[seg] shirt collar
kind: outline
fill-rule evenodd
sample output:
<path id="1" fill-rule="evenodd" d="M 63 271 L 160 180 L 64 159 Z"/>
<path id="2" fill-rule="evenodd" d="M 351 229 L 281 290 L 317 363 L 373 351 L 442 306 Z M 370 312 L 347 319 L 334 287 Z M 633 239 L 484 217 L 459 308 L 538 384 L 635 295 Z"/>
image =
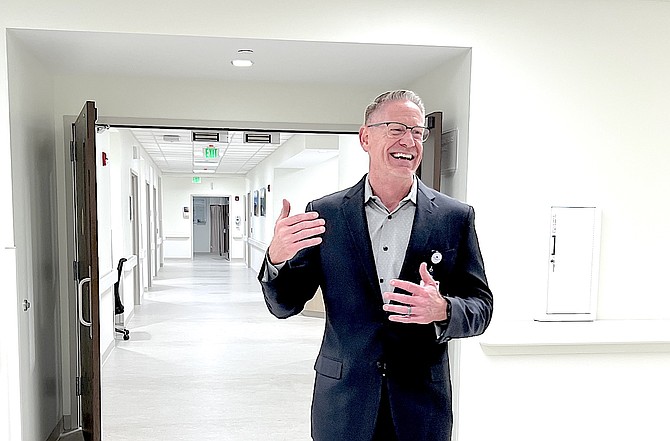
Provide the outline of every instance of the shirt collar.
<path id="1" fill-rule="evenodd" d="M 413 175 L 413 182 L 408 194 L 401 200 L 401 206 L 405 202 L 410 201 L 416 205 L 418 184 L 416 175 Z M 381 202 L 378 197 L 373 194 L 372 188 L 369 182 L 369 175 L 366 175 L 365 184 L 365 189 L 364 200 L 366 204 L 371 200 L 379 201 L 380 204 Z"/>

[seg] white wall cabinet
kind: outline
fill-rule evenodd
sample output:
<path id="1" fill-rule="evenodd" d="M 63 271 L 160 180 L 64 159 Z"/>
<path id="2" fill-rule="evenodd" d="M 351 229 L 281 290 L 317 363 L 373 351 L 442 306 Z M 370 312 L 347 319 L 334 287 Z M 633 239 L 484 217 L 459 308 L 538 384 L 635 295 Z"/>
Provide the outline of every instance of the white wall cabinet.
<path id="1" fill-rule="evenodd" d="M 537 321 L 595 321 L 597 302 L 601 218 L 600 210 L 595 207 L 563 207 L 553 206 L 551 210 L 551 224 L 549 238 L 548 261 L 548 281 L 542 309 Z"/>

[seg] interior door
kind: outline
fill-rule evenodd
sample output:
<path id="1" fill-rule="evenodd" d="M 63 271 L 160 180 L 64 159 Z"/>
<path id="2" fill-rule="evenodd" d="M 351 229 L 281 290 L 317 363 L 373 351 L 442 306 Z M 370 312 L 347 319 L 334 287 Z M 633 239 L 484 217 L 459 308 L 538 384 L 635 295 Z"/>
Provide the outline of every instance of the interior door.
<path id="1" fill-rule="evenodd" d="M 153 186 L 153 231 L 154 235 L 153 239 L 154 245 L 154 253 L 153 258 L 154 268 L 154 275 L 157 276 L 160 268 L 159 261 L 160 249 L 159 240 L 160 236 L 159 231 L 159 222 L 158 199 L 158 195 L 157 188 Z"/>
<path id="2" fill-rule="evenodd" d="M 146 200 L 145 205 L 146 211 L 145 215 L 146 223 L 146 244 L 145 251 L 146 259 L 144 268 L 144 272 L 147 278 L 146 281 L 147 289 L 152 287 L 152 246 L 152 227 L 151 204 L 151 188 L 148 182 L 145 185 L 145 194 Z"/>
<path id="3" fill-rule="evenodd" d="M 93 101 L 87 101 L 72 128 L 73 150 L 73 180 L 74 192 L 76 259 L 75 266 L 76 270 L 77 290 L 75 298 L 77 305 L 77 323 L 79 347 L 79 371 L 77 392 L 80 397 L 82 431 L 86 441 L 101 441 L 101 384 L 99 306 L 99 287 L 96 182 L 96 155 L 95 134 L 96 109 Z"/>
<path id="4" fill-rule="evenodd" d="M 424 143 L 423 159 L 417 173 L 420 179 L 428 186 L 440 192 L 440 176 L 442 125 L 443 114 L 439 111 L 426 114 L 426 125 L 430 131 L 430 135 Z"/>
<path id="5" fill-rule="evenodd" d="M 223 210 L 223 221 L 221 226 L 223 233 L 223 251 L 225 254 L 227 260 L 230 260 L 230 251 L 229 247 L 230 241 L 230 233 L 229 235 L 230 230 L 229 217 L 230 213 L 229 212 L 230 206 L 231 205 L 227 204 L 222 206 Z"/>

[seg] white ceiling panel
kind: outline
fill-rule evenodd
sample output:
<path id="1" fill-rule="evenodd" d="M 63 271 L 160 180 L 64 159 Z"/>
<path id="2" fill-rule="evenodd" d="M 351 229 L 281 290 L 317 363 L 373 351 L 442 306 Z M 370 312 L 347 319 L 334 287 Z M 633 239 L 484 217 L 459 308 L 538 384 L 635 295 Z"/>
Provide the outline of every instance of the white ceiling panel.
<path id="1" fill-rule="evenodd" d="M 161 170 L 165 173 L 192 173 L 194 169 L 203 174 L 203 169 L 220 174 L 245 174 L 273 152 L 286 141 L 292 137 L 293 133 L 281 133 L 279 137 L 280 143 L 276 144 L 263 144 L 243 143 L 243 131 L 232 131 L 228 133 L 228 143 L 211 143 L 191 142 L 191 130 L 162 129 L 158 128 L 133 128 L 129 129 L 119 128 L 118 130 L 128 130 Z M 205 158 L 204 149 L 211 145 L 219 149 L 219 156 L 215 158 Z M 180 137 L 180 141 L 165 140 L 164 135 L 176 135 Z"/>

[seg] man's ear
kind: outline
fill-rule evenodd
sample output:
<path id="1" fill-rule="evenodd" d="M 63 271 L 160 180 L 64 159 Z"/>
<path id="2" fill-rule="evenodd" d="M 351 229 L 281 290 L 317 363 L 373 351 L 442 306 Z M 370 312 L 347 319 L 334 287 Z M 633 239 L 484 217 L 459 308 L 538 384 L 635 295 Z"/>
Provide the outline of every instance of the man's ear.
<path id="1" fill-rule="evenodd" d="M 368 152 L 369 150 L 369 134 L 368 129 L 366 126 L 362 126 L 359 130 L 359 140 L 360 144 L 364 151 Z"/>

